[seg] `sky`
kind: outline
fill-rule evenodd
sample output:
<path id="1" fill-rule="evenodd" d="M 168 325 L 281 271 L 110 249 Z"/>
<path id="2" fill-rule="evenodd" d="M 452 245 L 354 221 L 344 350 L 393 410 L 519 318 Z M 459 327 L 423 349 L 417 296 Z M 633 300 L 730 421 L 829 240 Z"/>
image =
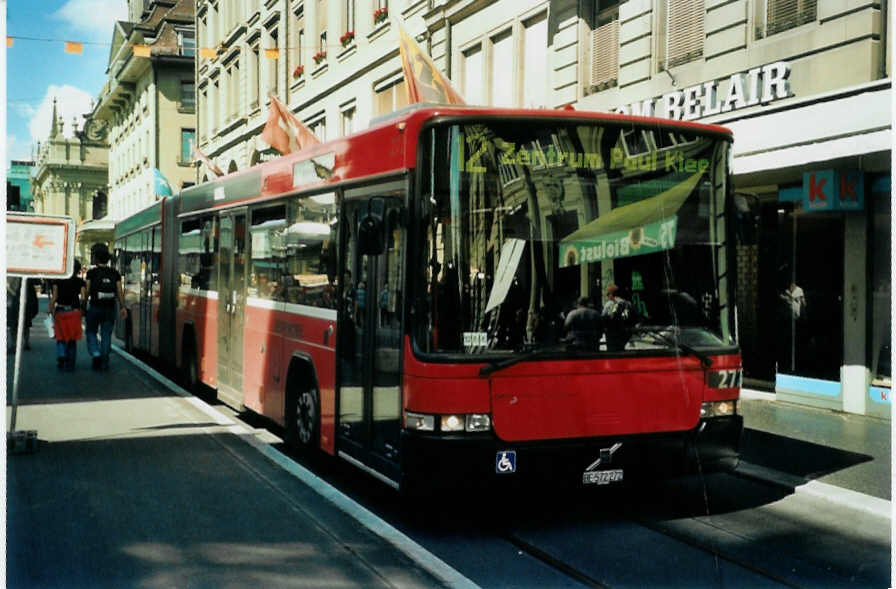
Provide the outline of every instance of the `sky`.
<path id="1" fill-rule="evenodd" d="M 80 126 L 83 122 L 82 114 L 91 110 L 91 101 L 96 99 L 106 80 L 106 70 L 114 22 L 127 19 L 127 0 L 7 0 L 7 35 L 13 37 L 13 46 L 6 49 L 6 118 L 6 146 L 8 159 L 31 159 L 33 146 L 49 136 L 53 98 L 57 97 L 57 113 L 63 117 L 65 134 L 70 135 L 73 118 L 77 118 Z M 65 41 L 84 42 L 82 55 L 65 53 Z M 46 40 L 29 40 L 18 37 L 27 37 Z"/>

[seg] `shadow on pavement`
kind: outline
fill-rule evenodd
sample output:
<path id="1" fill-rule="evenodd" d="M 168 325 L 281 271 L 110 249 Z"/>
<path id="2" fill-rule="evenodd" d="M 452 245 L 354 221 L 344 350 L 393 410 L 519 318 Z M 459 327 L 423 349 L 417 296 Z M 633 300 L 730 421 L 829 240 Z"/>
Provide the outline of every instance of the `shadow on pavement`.
<path id="1" fill-rule="evenodd" d="M 775 434 L 746 428 L 742 440 L 741 459 L 752 464 L 809 479 L 815 479 L 860 464 L 872 461 L 874 457 Z"/>

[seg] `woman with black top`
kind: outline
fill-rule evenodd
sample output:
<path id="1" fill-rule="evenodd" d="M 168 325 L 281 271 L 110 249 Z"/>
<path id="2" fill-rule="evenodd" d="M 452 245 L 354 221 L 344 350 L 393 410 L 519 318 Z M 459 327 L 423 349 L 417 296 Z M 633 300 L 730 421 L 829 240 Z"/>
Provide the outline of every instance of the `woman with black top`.
<path id="1" fill-rule="evenodd" d="M 74 371 L 77 347 L 77 342 L 82 336 L 81 311 L 82 304 L 86 299 L 86 283 L 79 275 L 82 266 L 79 261 L 75 259 L 74 266 L 74 272 L 70 278 L 57 281 L 53 284 L 49 305 L 49 313 L 54 316 L 54 330 L 57 343 L 57 367 L 61 370 Z"/>

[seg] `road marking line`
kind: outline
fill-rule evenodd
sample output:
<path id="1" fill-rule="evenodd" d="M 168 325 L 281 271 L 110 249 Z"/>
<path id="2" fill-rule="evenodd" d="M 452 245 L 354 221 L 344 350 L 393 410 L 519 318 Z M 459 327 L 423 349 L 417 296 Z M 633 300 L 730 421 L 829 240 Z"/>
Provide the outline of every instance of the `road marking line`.
<path id="1" fill-rule="evenodd" d="M 339 509 L 353 518 L 371 531 L 403 552 L 414 562 L 451 587 L 468 589 L 478 588 L 479 586 L 400 531 L 383 520 L 301 465 L 292 461 L 268 444 L 256 438 L 249 429 L 237 423 L 193 395 L 145 363 L 125 352 L 118 345 L 112 345 L 113 349 L 122 357 L 143 370 L 161 384 L 185 399 L 221 425 L 232 425 L 230 431 L 279 466 L 308 486 Z"/>

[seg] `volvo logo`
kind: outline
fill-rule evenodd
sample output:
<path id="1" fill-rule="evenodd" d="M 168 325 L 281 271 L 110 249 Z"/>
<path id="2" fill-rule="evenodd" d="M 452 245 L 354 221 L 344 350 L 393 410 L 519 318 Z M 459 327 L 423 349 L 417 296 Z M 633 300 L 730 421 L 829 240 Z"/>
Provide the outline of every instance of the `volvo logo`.
<path id="1" fill-rule="evenodd" d="M 592 471 L 602 464 L 608 464 L 612 462 L 612 457 L 615 452 L 620 449 L 623 443 L 616 443 L 608 448 L 601 448 L 599 458 L 586 468 L 586 471 Z"/>

